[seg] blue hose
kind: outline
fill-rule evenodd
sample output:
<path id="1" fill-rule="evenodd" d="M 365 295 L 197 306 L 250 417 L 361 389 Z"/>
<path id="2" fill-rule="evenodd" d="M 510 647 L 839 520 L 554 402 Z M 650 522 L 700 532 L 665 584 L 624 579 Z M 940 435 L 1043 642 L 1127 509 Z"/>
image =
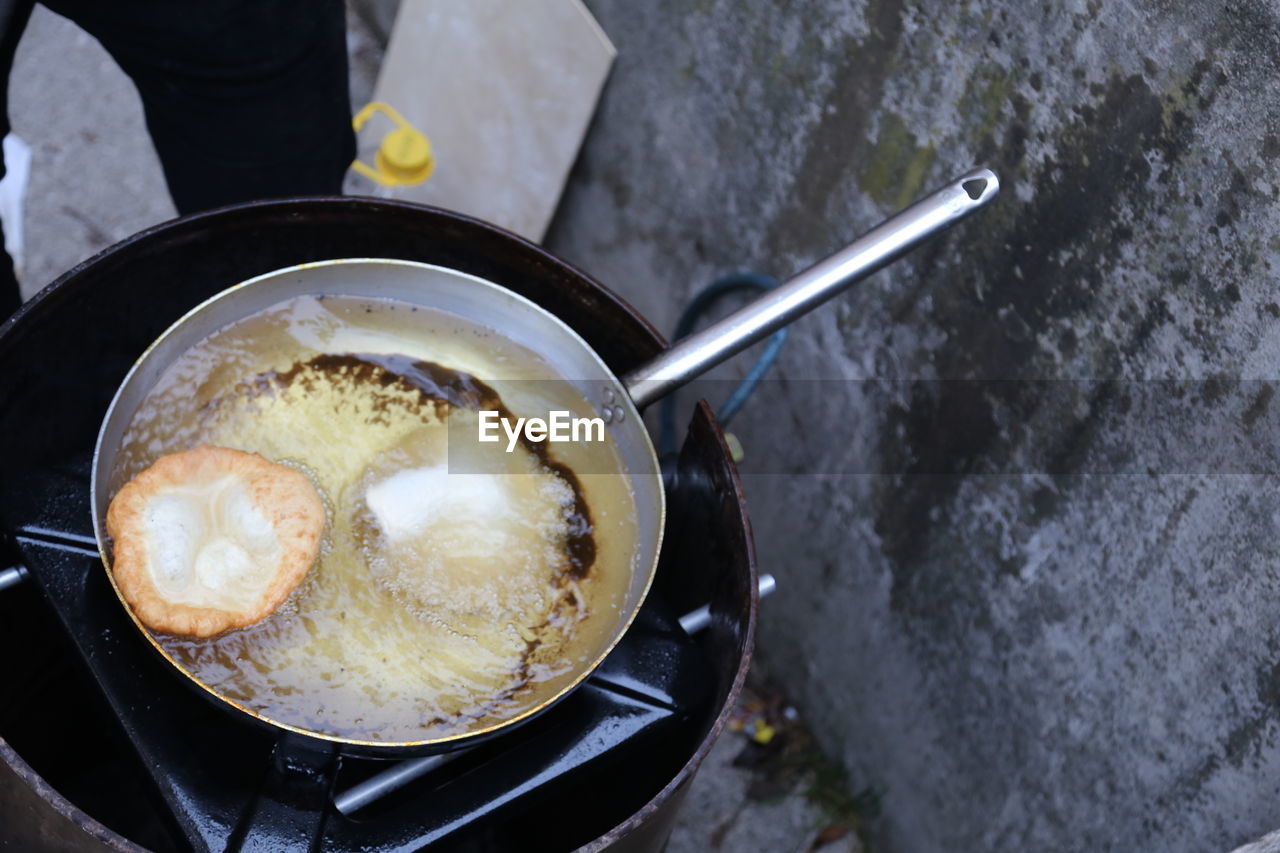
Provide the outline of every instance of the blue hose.
<path id="1" fill-rule="evenodd" d="M 674 334 L 674 340 L 679 340 L 692 332 L 697 321 L 719 298 L 730 293 L 745 291 L 765 291 L 777 287 L 779 282 L 771 276 L 747 272 L 741 272 L 723 276 L 698 293 L 680 315 Z M 747 401 L 769 369 L 776 361 L 786 338 L 787 331 L 784 327 L 772 334 L 758 358 L 717 413 L 717 419 L 723 427 L 735 416 Z M 676 392 L 672 392 L 662 399 L 660 406 L 660 427 L 659 448 L 663 455 L 676 453 Z"/>

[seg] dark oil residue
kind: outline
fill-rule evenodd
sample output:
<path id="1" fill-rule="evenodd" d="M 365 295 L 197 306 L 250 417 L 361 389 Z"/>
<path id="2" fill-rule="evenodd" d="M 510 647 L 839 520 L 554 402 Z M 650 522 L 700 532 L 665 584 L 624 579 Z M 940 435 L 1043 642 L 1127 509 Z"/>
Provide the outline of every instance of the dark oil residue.
<path id="1" fill-rule="evenodd" d="M 299 385 L 304 392 L 314 390 L 320 374 L 325 382 L 344 381 L 417 394 L 419 405 L 430 405 L 436 418 L 444 421 L 451 408 L 497 411 L 502 418 L 517 420 L 491 386 L 469 374 L 435 363 L 398 354 L 319 354 L 284 371 L 269 370 L 240 383 L 238 393 L 256 396 L 280 387 Z M 537 638 L 553 628 L 551 620 L 577 608 L 581 605 L 569 582 L 587 578 L 598 554 L 592 519 L 579 478 L 569 466 L 553 457 L 545 442 L 531 442 L 521 433 L 518 441 L 550 471 L 569 485 L 574 495 L 574 507 L 566 520 L 568 533 L 564 547 L 565 563 L 551 580 L 558 594 L 549 618 L 529 629 Z M 544 645 L 541 639 L 526 640 L 526 647 L 514 672 L 514 685 L 495 696 L 491 702 L 471 713 L 459 713 L 451 721 L 439 716 L 427 722 L 430 726 L 484 718 L 528 686 L 533 676 L 533 667 Z M 392 398 L 378 398 L 374 404 L 375 415 L 396 404 Z"/>
<path id="2" fill-rule="evenodd" d="M 436 417 L 443 420 L 451 408 L 498 411 L 499 417 L 513 421 L 517 420 L 492 387 L 469 374 L 434 363 L 396 354 L 321 354 L 305 362 L 298 363 L 285 372 L 268 374 L 264 378 L 282 385 L 292 384 L 300 376 L 312 371 L 341 376 L 354 382 L 373 384 L 385 388 L 397 385 L 421 395 L 423 402 L 432 405 Z M 519 439 L 522 446 L 537 457 L 544 466 L 570 486 L 574 495 L 574 508 L 567 521 L 569 531 L 566 543 L 567 574 L 575 580 L 587 577 L 597 555 L 591 516 L 579 479 L 570 467 L 552 457 L 546 442 L 531 442 L 522 432 Z"/>

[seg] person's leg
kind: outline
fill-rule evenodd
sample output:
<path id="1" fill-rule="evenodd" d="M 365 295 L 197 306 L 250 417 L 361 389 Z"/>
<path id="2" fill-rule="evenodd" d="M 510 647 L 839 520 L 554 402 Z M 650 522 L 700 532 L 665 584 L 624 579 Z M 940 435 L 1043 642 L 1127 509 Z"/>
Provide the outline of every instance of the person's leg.
<path id="1" fill-rule="evenodd" d="M 11 258 L 3 248 L 3 239 L 0 235 L 0 325 L 20 308 L 23 301 Z"/>
<path id="2" fill-rule="evenodd" d="M 17 45 L 25 28 L 34 4 L 31 0 L 0 0 L 0 140 L 11 130 L 8 119 L 8 79 Z M 3 234 L 0 228 L 0 324 L 21 306 L 22 298 L 11 259 L 3 247 Z M 0 179 L 4 176 L 5 170 L 2 151 L 0 151 Z"/>
<path id="3" fill-rule="evenodd" d="M 337 194 L 355 151 L 348 86 L 343 0 L 49 0 L 47 6 L 77 22 L 104 45 L 135 83 L 143 101 L 149 132 L 160 156 L 170 191 L 178 210 L 185 213 L 245 200 L 303 194 Z"/>
<path id="4" fill-rule="evenodd" d="M 21 291 L 15 273 L 12 260 L 2 247 L 3 243 L 2 237 L 0 237 L 0 325 L 20 308 L 22 303 Z"/>

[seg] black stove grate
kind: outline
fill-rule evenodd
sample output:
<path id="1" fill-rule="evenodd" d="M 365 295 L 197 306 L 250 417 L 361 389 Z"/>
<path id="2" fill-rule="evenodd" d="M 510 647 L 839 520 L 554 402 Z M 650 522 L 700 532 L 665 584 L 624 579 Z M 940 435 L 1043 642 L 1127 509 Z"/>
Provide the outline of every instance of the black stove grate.
<path id="1" fill-rule="evenodd" d="M 603 664 L 580 688 L 540 717 L 466 753 L 350 816 L 336 810 L 330 795 L 320 799 L 304 784 L 308 774 L 332 779 L 331 762 L 342 762 L 335 793 L 387 769 L 389 762 L 310 753 L 298 743 L 282 742 L 219 707 L 178 675 L 139 634 L 110 587 L 95 546 L 90 526 L 88 458 L 29 481 L 29 516 L 10 531 L 22 561 L 43 592 L 152 781 L 184 845 L 199 851 L 243 850 L 302 851 L 311 849 L 376 851 L 438 849 L 478 844 L 499 829 L 502 816 L 556 800 L 556 791 L 588 774 L 623 772 L 670 739 L 687 741 L 708 699 L 712 682 L 704 655 L 656 595 L 647 601 L 633 626 Z M 292 764 L 314 760 L 314 766 L 279 768 L 281 754 Z"/>

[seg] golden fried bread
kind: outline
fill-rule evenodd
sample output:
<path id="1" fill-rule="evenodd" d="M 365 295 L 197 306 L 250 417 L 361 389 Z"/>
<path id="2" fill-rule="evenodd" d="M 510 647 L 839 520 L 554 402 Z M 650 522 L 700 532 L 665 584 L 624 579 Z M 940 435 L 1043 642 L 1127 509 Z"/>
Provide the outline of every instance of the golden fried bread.
<path id="1" fill-rule="evenodd" d="M 307 574 L 317 555 L 325 520 L 324 504 L 305 474 L 255 454 L 227 448 L 203 445 L 195 449 L 163 456 L 125 485 L 112 500 L 107 513 L 107 529 L 115 549 L 112 570 L 118 589 L 141 621 L 150 628 L 167 633 L 205 637 L 260 621 L 282 604 Z"/>

